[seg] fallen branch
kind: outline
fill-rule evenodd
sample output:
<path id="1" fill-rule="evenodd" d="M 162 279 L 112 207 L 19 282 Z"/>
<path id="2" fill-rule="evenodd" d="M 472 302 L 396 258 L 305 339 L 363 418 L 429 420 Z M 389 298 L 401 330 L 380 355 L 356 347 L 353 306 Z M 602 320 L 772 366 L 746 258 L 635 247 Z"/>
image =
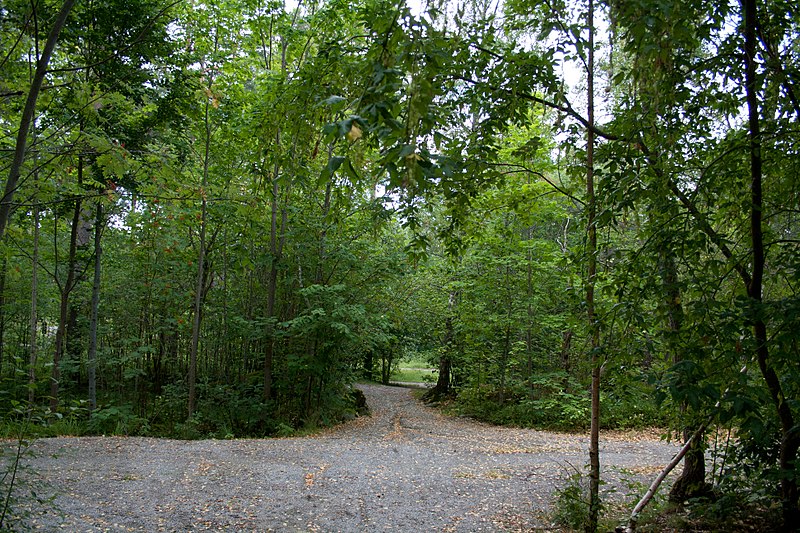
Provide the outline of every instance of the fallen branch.
<path id="1" fill-rule="evenodd" d="M 698 438 L 706 429 L 711 424 L 714 414 L 707 419 L 705 423 L 700 425 L 690 437 L 686 441 L 681 449 L 672 460 L 652 483 L 646 493 L 637 504 L 632 512 L 627 525 L 616 528 L 616 532 L 629 533 L 635 533 L 637 522 L 640 514 L 653 497 L 663 481 L 666 477 L 680 462 L 687 453 L 692 442 Z M 722 398 L 726 396 L 731 387 L 726 388 L 721 397 L 716 403 L 713 411 L 716 412 L 721 407 Z M 740 370 L 740 374 L 744 374 L 748 371 L 746 363 Z"/>
<path id="2" fill-rule="evenodd" d="M 654 496 L 663 481 L 666 477 L 681 461 L 688 451 L 692 442 L 699 437 L 706 429 L 708 423 L 704 423 L 687 439 L 683 446 L 668 465 L 660 473 L 651 484 L 648 490 L 634 508 L 629 519 L 627 526 L 617 528 L 617 531 L 627 533 L 635 533 L 638 520 L 640 514 Z"/>

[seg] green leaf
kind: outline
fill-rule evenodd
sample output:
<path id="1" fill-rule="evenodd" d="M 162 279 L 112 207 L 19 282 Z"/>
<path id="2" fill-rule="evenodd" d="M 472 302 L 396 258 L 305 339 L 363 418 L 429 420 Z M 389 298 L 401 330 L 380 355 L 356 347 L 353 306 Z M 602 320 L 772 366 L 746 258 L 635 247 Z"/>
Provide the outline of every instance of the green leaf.
<path id="1" fill-rule="evenodd" d="M 330 180 L 334 174 L 340 167 L 347 158 L 342 156 L 332 156 L 329 160 L 327 164 L 321 172 L 318 180 L 318 184 L 320 185 L 324 184 Z"/>
<path id="2" fill-rule="evenodd" d="M 321 105 L 335 106 L 342 103 L 347 100 L 341 96 L 333 95 L 321 101 L 320 104 Z"/>

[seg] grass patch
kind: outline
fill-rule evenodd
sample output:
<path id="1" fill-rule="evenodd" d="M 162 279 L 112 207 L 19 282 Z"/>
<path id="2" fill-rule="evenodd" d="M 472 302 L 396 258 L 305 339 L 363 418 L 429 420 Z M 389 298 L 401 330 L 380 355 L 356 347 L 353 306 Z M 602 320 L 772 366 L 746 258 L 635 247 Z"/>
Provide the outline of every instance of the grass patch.
<path id="1" fill-rule="evenodd" d="M 414 367 L 407 367 L 401 366 L 396 371 L 391 374 L 390 381 L 416 383 L 431 383 L 436 381 L 438 374 L 437 370 L 433 369 Z"/>

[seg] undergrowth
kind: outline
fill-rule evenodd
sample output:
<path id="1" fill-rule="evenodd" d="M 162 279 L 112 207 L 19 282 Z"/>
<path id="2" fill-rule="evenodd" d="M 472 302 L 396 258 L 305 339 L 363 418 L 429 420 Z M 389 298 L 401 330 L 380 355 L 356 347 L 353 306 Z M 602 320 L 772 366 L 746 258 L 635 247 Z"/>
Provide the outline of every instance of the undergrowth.
<path id="1" fill-rule="evenodd" d="M 620 469 L 614 483 L 601 479 L 599 527 L 599 531 L 612 531 L 627 523 L 631 511 L 647 490 L 647 485 L 636 478 L 635 474 L 625 469 Z M 551 517 L 552 522 L 569 531 L 581 531 L 588 519 L 589 501 L 589 478 L 586 471 L 570 465 L 563 472 L 559 488 L 556 492 Z M 660 517 L 667 505 L 667 499 L 662 488 L 639 518 L 639 523 L 646 526 L 637 528 L 639 532 L 650 531 L 648 524 L 653 524 L 656 517 Z"/>
<path id="2" fill-rule="evenodd" d="M 0 532 L 22 530 L 26 520 L 35 506 L 48 506 L 53 510 L 53 498 L 44 498 L 38 494 L 37 474 L 24 460 L 33 454 L 32 447 L 35 437 L 31 430 L 44 422 L 44 415 L 25 403 L 13 401 L 0 420 L 4 429 L 4 441 L 0 442 Z"/>
<path id="3" fill-rule="evenodd" d="M 97 435 L 162 437 L 189 440 L 211 438 L 216 439 L 282 437 L 308 434 L 364 414 L 365 406 L 357 390 L 343 387 L 335 397 L 328 398 L 320 408 L 309 409 L 303 417 L 261 399 L 261 391 L 254 385 L 218 385 L 198 384 L 198 402 L 196 411 L 191 418 L 186 416 L 187 388 L 179 383 L 163 387 L 162 393 L 147 403 L 111 398 L 105 399 L 92 411 L 85 400 L 64 401 L 56 413 L 42 407 L 41 415 L 30 421 L 9 411 L 0 412 L 0 438 L 13 439 L 22 431 L 29 437 L 38 438 L 65 436 Z"/>
<path id="4" fill-rule="evenodd" d="M 517 383 L 502 390 L 496 386 L 486 384 L 467 386 L 459 388 L 449 409 L 456 414 L 470 417 L 495 424 L 569 431 L 577 431 L 587 429 L 590 418 L 590 401 L 588 389 L 561 373 L 552 373 L 534 377 L 525 383 Z M 603 429 L 637 429 L 656 426 L 663 427 L 668 424 L 668 418 L 654 402 L 652 392 L 645 383 L 631 383 L 622 391 L 615 389 L 601 391 L 602 416 L 601 421 Z"/>

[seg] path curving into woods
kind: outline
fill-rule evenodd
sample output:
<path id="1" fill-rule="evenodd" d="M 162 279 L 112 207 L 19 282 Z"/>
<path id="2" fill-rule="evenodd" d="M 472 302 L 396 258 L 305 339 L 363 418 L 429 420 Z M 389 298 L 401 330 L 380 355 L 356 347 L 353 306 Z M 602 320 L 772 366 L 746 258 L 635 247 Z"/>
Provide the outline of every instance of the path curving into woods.
<path id="1" fill-rule="evenodd" d="M 290 532 L 443 531 L 521 531 L 547 526 L 546 513 L 554 492 L 568 470 L 587 462 L 588 438 L 584 436 L 496 427 L 445 415 L 414 400 L 409 389 L 376 385 L 361 385 L 373 414 L 309 438 L 183 441 L 148 438 L 95 437 L 43 439 L 34 444 L 35 455 L 27 459 L 40 497 L 54 496 L 54 511 L 31 505 L 27 526 L 42 531 L 273 531 Z M 605 436 L 601 442 L 604 474 L 612 487 L 620 477 L 647 481 L 669 460 L 678 447 L 647 436 Z"/>

